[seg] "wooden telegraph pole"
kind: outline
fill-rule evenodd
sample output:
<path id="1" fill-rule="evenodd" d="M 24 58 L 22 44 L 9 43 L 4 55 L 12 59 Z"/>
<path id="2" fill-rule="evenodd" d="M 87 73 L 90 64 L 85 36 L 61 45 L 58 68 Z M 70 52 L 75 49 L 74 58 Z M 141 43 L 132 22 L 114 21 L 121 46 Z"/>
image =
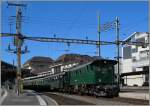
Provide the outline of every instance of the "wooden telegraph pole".
<path id="1" fill-rule="evenodd" d="M 14 38 L 14 46 L 16 46 L 16 51 L 13 52 L 17 54 L 17 86 L 16 84 L 17 88 L 18 94 L 19 96 L 21 92 L 22 94 L 23 87 L 22 89 L 23 84 L 22 86 L 21 71 L 21 56 L 22 52 L 21 48 L 23 44 L 23 41 L 21 31 L 21 24 L 22 16 L 21 7 L 27 6 L 25 4 L 11 3 L 8 2 L 8 6 L 15 6 L 17 8 L 16 15 L 16 36 Z"/>

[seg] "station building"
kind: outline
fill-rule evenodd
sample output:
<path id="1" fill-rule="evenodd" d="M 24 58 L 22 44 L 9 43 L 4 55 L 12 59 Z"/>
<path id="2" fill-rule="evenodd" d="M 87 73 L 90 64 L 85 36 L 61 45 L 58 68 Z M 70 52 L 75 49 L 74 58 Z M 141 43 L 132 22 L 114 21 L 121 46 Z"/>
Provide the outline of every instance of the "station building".
<path id="1" fill-rule="evenodd" d="M 78 63 L 73 62 L 71 63 L 59 63 L 50 65 L 48 70 L 43 72 L 38 73 L 37 75 L 40 76 L 44 76 L 56 74 L 63 72 L 69 71 L 67 70 L 72 67 L 77 65 Z"/>
<path id="2" fill-rule="evenodd" d="M 122 73 L 121 71 L 122 83 L 123 85 L 132 86 L 148 86 L 149 82 L 149 50 L 149 45 L 124 45 L 122 48 L 122 56 L 121 65 Z M 148 43 L 149 41 L 149 33 L 147 32 L 135 32 L 132 34 L 127 38 L 123 41 L 130 42 L 141 42 Z"/>
<path id="3" fill-rule="evenodd" d="M 38 75 L 36 74 L 43 72 L 51 70 L 49 69 L 49 65 L 50 65 L 55 61 L 53 60 L 49 57 L 35 56 L 25 62 L 23 65 L 24 70 L 25 69 L 27 69 L 31 70 L 30 74 L 31 73 L 34 75 Z"/>
<path id="4" fill-rule="evenodd" d="M 43 76 L 46 75 L 57 74 L 59 73 L 68 71 L 69 69 L 77 65 L 86 63 L 87 62 L 88 62 L 94 58 L 91 57 L 86 55 L 72 54 L 65 54 L 63 55 L 62 55 L 55 60 L 52 64 L 49 64 L 48 70 L 43 72 L 38 73 L 38 75 L 42 76 L 43 74 Z"/>
<path id="5" fill-rule="evenodd" d="M 44 57 L 38 56 L 33 57 L 24 63 L 23 68 L 25 69 L 29 69 L 31 70 L 30 74 L 31 72 L 34 76 L 39 75 L 37 76 L 42 76 L 56 74 L 70 70 L 68 69 L 70 68 L 80 64 L 83 64 L 92 60 L 93 58 L 87 55 L 73 54 L 65 54 L 63 55 L 62 55 L 55 60 L 55 61 L 48 57 Z"/>
<path id="6" fill-rule="evenodd" d="M 14 65 L 9 63 L 2 60 L 1 63 L 1 86 L 9 86 L 11 88 L 15 85 L 15 81 L 17 77 L 17 67 Z M 30 70 L 21 68 L 21 76 L 22 78 L 31 76 Z"/>

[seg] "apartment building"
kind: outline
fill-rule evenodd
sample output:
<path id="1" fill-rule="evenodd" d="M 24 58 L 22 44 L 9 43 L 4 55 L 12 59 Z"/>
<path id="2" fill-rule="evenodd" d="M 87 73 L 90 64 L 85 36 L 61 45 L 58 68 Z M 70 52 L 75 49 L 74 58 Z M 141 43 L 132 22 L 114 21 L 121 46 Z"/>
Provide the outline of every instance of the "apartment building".
<path id="1" fill-rule="evenodd" d="M 121 71 L 122 83 L 123 85 L 132 86 L 143 86 L 148 85 L 149 79 L 149 46 L 147 45 L 124 45 L 122 48 L 122 60 L 121 67 L 122 65 Z M 147 32 L 134 32 L 134 33 L 124 40 L 124 41 L 129 42 L 141 42 L 148 43 L 149 41 L 149 33 Z"/>

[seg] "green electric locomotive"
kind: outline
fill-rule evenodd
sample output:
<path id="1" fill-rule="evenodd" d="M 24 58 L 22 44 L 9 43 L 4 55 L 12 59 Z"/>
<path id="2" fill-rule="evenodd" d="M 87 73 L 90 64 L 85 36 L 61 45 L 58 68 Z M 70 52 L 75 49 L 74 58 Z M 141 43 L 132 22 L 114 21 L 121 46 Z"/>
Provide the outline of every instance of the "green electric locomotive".
<path id="1" fill-rule="evenodd" d="M 57 74 L 42 77 L 30 78 L 26 78 L 24 81 L 24 85 L 27 89 L 30 85 L 30 89 L 34 88 L 34 90 L 41 90 L 58 91 L 72 93 L 87 94 L 96 96 L 107 96 L 111 97 L 118 96 L 119 94 L 119 87 L 117 84 L 116 76 L 115 74 L 114 65 L 118 63 L 117 62 L 113 60 L 103 59 L 96 59 L 98 60 L 94 60 L 85 64 L 79 65 L 71 68 L 64 72 Z"/>
<path id="2" fill-rule="evenodd" d="M 113 60 L 108 60 L 104 59 L 102 60 L 95 60 L 91 62 L 78 66 L 75 67 L 71 69 L 67 72 L 66 72 L 64 81 L 66 85 L 64 85 L 64 89 L 67 90 L 69 91 L 67 92 L 71 92 L 83 94 L 88 94 L 98 96 L 118 96 L 119 92 L 119 88 L 117 85 L 116 76 L 114 70 L 114 66 L 117 62 Z"/>

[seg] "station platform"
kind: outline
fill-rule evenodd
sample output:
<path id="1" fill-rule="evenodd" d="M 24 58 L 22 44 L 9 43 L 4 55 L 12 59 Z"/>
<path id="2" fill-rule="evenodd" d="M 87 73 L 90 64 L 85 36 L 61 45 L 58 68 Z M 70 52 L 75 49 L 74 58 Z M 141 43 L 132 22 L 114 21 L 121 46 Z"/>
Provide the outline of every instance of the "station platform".
<path id="1" fill-rule="evenodd" d="M 119 95 L 119 97 L 126 98 L 139 99 L 145 100 L 149 100 L 149 93 L 135 92 L 120 92 Z"/>
<path id="2" fill-rule="evenodd" d="M 121 90 L 119 94 L 120 97 L 127 98 L 140 99 L 145 100 L 149 100 L 149 95 L 150 97 L 149 91 L 149 87 L 139 87 L 125 86 L 126 87 L 121 87 L 121 89 L 119 90 Z"/>
<path id="3" fill-rule="evenodd" d="M 58 105 L 55 100 L 52 100 L 54 99 L 48 97 L 48 96 L 38 93 L 34 92 L 36 91 L 28 90 L 24 90 L 22 94 L 18 95 L 17 93 L 12 90 L 8 90 L 4 89 L 2 91 L 3 93 L 1 95 L 1 105 L 37 105 L 41 106 L 54 105 Z"/>

